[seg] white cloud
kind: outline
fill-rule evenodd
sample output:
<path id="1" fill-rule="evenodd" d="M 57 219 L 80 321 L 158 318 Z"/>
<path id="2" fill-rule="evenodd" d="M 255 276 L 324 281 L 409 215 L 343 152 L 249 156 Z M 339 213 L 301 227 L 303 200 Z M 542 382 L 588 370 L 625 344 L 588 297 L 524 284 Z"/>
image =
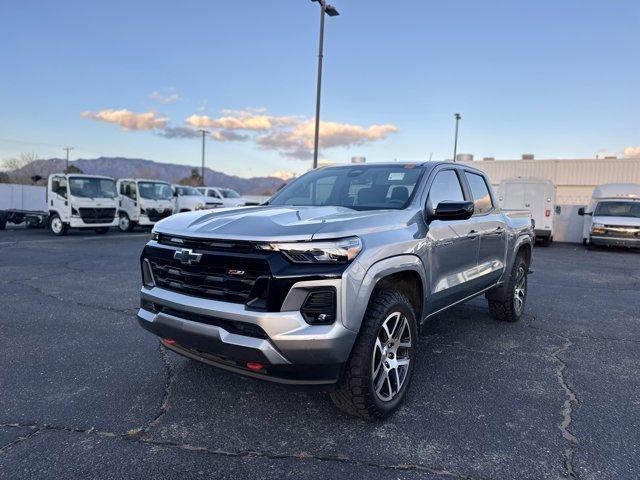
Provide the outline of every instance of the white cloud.
<path id="1" fill-rule="evenodd" d="M 164 93 L 160 91 L 153 91 L 149 96 L 149 98 L 162 104 L 167 104 L 174 103 L 182 99 L 181 95 L 177 92 L 175 88 L 171 87 Z"/>
<path id="2" fill-rule="evenodd" d="M 296 177 L 298 175 L 294 172 L 281 170 L 272 173 L 268 176 L 279 178 L 285 181 L 288 181 Z"/>
<path id="3" fill-rule="evenodd" d="M 626 157 L 630 157 L 634 158 L 636 157 L 640 157 L 640 146 L 627 146 L 623 151 L 624 156 Z"/>
<path id="4" fill-rule="evenodd" d="M 164 128 L 168 123 L 168 118 L 159 116 L 154 112 L 135 113 L 125 109 L 118 110 L 110 109 L 106 109 L 95 112 L 85 111 L 80 115 L 84 118 L 116 124 L 121 126 L 123 130 L 152 130 Z"/>
<path id="5" fill-rule="evenodd" d="M 269 115 L 264 108 L 248 108 L 241 110 L 222 110 L 217 118 L 195 114 L 185 120 L 186 124 L 196 128 L 208 128 L 214 130 L 213 137 L 220 140 L 230 141 L 235 139 L 231 133 L 235 131 L 246 131 L 237 140 L 246 140 L 251 138 L 263 149 L 274 150 L 289 158 L 307 159 L 312 157 L 315 124 L 314 120 L 291 115 L 283 116 Z M 398 131 L 397 126 L 388 124 L 365 127 L 357 125 L 336 122 L 322 121 L 320 127 L 320 144 L 322 148 L 349 147 L 384 139 L 390 134 Z"/>

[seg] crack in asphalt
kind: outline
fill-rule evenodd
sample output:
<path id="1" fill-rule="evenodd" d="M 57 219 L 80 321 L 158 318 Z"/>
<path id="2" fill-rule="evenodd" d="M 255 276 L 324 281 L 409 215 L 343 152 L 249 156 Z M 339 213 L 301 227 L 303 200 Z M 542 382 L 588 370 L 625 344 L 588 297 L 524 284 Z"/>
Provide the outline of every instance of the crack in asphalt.
<path id="1" fill-rule="evenodd" d="M 36 427 L 20 427 L 23 428 L 30 428 L 33 430 L 25 436 L 19 436 L 14 440 L 0 447 L 0 453 L 6 452 L 15 445 L 27 440 L 31 437 L 37 434 L 41 430 Z M 1 426 L 7 426 L 6 424 Z"/>
<path id="2" fill-rule="evenodd" d="M 136 433 L 132 434 L 127 433 L 122 434 L 92 429 L 83 429 L 63 426 L 11 423 L 0 424 L 0 427 L 13 428 L 31 428 L 35 431 L 22 438 L 20 442 L 14 441 L 9 445 L 14 445 L 30 438 L 38 432 L 53 431 L 82 434 L 89 434 L 104 438 L 116 438 L 141 444 L 169 448 L 173 448 L 219 456 L 238 458 L 261 458 L 275 460 L 291 460 L 331 462 L 395 471 L 411 471 L 426 472 L 436 475 L 461 480 L 484 480 L 486 477 L 476 477 L 463 474 L 448 469 L 419 464 L 408 463 L 388 464 L 378 463 L 350 458 L 345 456 L 335 455 L 315 455 L 307 452 L 289 453 L 282 453 L 265 451 L 243 450 L 236 451 L 199 446 L 186 443 L 154 440 L 140 436 Z"/>
<path id="3" fill-rule="evenodd" d="M 161 342 L 158 342 L 158 350 L 163 362 L 165 373 L 165 382 L 162 401 L 161 402 L 159 410 L 155 417 L 143 427 L 131 429 L 127 433 L 130 435 L 145 438 L 146 434 L 153 428 L 158 426 L 170 408 L 172 396 L 173 386 L 176 376 L 173 366 L 169 360 L 167 353 L 167 349 L 163 346 Z"/>
<path id="4" fill-rule="evenodd" d="M 62 298 L 48 292 L 47 292 L 40 288 L 19 280 L 10 280 L 8 283 L 30 288 L 41 295 L 54 300 L 67 303 L 70 303 L 77 306 L 82 307 L 105 311 L 123 313 L 132 313 L 138 311 L 137 307 L 122 309 L 106 306 L 86 303 L 71 299 Z"/>
<path id="5" fill-rule="evenodd" d="M 570 337 L 532 325 L 531 322 L 535 321 L 535 315 L 528 314 L 527 316 L 529 321 L 525 323 L 526 327 L 543 332 L 547 334 L 563 340 L 563 344 L 554 349 L 550 356 L 555 365 L 555 375 L 558 382 L 563 391 L 565 397 L 560 414 L 561 414 L 562 420 L 558 426 L 566 445 L 563 451 L 564 464 L 568 479 L 574 479 L 578 478 L 573 462 L 576 450 L 579 444 L 579 439 L 570 429 L 572 421 L 573 407 L 579 403 L 576 393 L 569 384 L 566 377 L 567 364 L 560 356 L 565 354 L 573 344 Z"/>

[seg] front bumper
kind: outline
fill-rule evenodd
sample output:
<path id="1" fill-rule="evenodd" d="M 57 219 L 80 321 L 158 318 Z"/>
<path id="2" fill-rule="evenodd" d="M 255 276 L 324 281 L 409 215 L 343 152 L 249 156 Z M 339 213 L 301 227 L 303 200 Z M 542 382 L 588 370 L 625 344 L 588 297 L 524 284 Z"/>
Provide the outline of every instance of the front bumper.
<path id="1" fill-rule="evenodd" d="M 299 302 L 306 297 L 298 294 L 301 289 L 318 286 L 334 286 L 339 293 L 341 279 L 298 282 L 294 284 L 282 306 L 287 311 L 269 312 L 247 310 L 244 305 L 190 296 L 157 287 L 141 289 L 141 307 L 137 315 L 140 326 L 163 339 L 171 339 L 167 347 L 185 356 L 234 372 L 283 383 L 316 385 L 336 383 L 339 379 L 342 368 L 349 356 L 357 333 L 344 327 L 339 308 L 335 322 L 330 325 L 309 325 L 299 312 Z M 260 363 L 264 367 L 257 372 L 248 368 L 247 363 Z M 340 292 L 336 302 L 340 306 Z"/>
<path id="2" fill-rule="evenodd" d="M 640 248 L 640 238 L 619 237 L 609 236 L 603 236 L 591 235 L 589 239 L 590 243 L 595 245 L 608 246 L 616 246 L 625 247 Z"/>
<path id="3" fill-rule="evenodd" d="M 96 223 L 85 223 L 82 218 L 76 217 L 71 217 L 68 225 L 72 228 L 81 228 L 92 229 L 106 227 L 116 227 L 118 224 L 118 219 L 116 218 L 110 222 Z"/>

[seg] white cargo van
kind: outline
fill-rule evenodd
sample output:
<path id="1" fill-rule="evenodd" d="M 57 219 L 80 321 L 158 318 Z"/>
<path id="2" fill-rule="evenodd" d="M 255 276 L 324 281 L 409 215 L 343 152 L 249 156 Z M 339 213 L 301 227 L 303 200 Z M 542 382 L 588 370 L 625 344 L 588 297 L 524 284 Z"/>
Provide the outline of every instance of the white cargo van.
<path id="1" fill-rule="evenodd" d="M 221 203 L 223 207 L 238 207 L 246 205 L 246 200 L 234 190 L 229 188 L 213 187 L 198 187 L 198 190 L 209 199 L 212 201 Z"/>
<path id="2" fill-rule="evenodd" d="M 589 205 L 585 208 L 580 208 L 577 214 L 584 216 L 583 235 L 583 244 L 590 245 L 640 247 L 640 184 L 604 184 L 595 188 Z"/>
<path id="3" fill-rule="evenodd" d="M 501 208 L 508 210 L 512 209 L 519 210 L 529 210 L 535 223 L 535 233 L 536 239 L 541 241 L 542 245 L 548 246 L 553 240 L 555 221 L 556 215 L 560 213 L 560 207 L 556 205 L 556 186 L 549 180 L 537 178 L 525 178 L 520 177 L 516 178 L 503 180 L 500 184 L 498 191 L 498 198 Z"/>
<path id="4" fill-rule="evenodd" d="M 183 212 L 200 210 L 216 208 L 222 206 L 221 202 L 206 198 L 199 190 L 194 187 L 181 185 L 173 185 L 172 187 L 176 203 L 176 212 Z"/>
<path id="5" fill-rule="evenodd" d="M 91 229 L 100 234 L 107 233 L 109 228 L 117 225 L 117 193 L 114 179 L 104 176 L 77 174 L 51 174 L 48 179 L 47 188 L 16 185 L 2 185 L 0 192 L 3 200 L 0 210 L 0 229 L 5 227 L 7 221 L 18 223 L 26 221 L 29 226 L 48 225 L 54 235 L 65 235 L 69 228 Z"/>
<path id="6" fill-rule="evenodd" d="M 155 180 L 141 179 L 118 179 L 117 184 L 117 189 L 119 193 L 119 221 L 118 226 L 121 231 L 131 231 L 136 225 L 145 226 L 153 226 L 156 222 L 173 214 L 175 210 L 175 202 L 170 183 Z"/>

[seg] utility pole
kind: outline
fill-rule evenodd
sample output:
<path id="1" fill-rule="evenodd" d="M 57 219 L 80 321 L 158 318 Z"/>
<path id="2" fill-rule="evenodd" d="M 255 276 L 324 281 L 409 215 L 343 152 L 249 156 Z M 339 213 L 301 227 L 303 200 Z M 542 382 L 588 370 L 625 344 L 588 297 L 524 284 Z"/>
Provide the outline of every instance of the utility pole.
<path id="1" fill-rule="evenodd" d="M 314 144 L 313 168 L 316 169 L 318 165 L 319 134 L 320 122 L 320 111 L 321 89 L 322 76 L 323 54 L 324 32 L 325 15 L 334 16 L 338 16 L 339 14 L 336 8 L 326 3 L 326 0 L 312 0 L 313 2 L 317 2 L 321 5 L 320 14 L 321 16 L 318 61 L 317 83 L 316 102 L 315 121 Z"/>
<path id="2" fill-rule="evenodd" d="M 65 147 L 62 149 L 66 151 L 66 166 L 65 173 L 68 173 L 69 165 L 69 152 L 75 148 L 73 147 Z"/>
<path id="3" fill-rule="evenodd" d="M 201 174 L 201 178 L 202 186 L 205 186 L 205 179 L 204 181 L 205 173 L 205 135 L 209 133 L 211 133 L 210 132 L 204 129 L 203 129 L 198 130 L 202 133 L 202 145 Z"/>
<path id="4" fill-rule="evenodd" d="M 455 113 L 454 116 L 456 121 L 455 128 L 454 149 L 453 158 L 453 162 L 456 162 L 457 152 L 458 137 L 459 127 L 459 123 L 461 119 L 461 115 L 459 113 Z"/>

